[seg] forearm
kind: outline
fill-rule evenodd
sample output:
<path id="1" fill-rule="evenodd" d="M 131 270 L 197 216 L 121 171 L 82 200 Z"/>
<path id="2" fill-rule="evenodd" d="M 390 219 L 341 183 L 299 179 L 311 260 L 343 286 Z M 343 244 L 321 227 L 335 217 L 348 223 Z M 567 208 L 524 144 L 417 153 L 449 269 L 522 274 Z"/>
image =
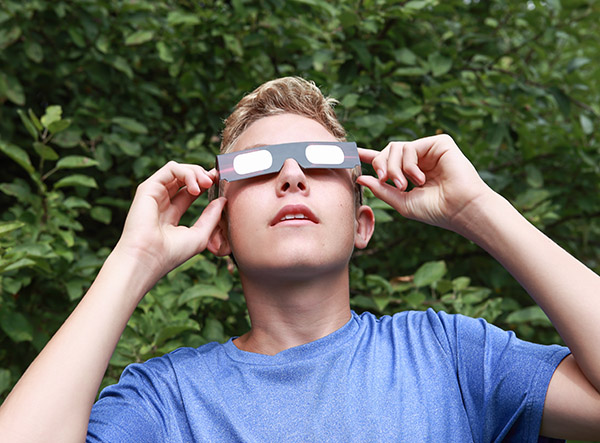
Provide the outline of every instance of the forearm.
<path id="1" fill-rule="evenodd" d="M 31 365 L 0 408 L 0 441 L 84 441 L 91 409 L 104 373 L 121 334 L 140 299 L 151 286 L 148 275 L 133 258 L 114 252 L 108 258 L 90 289 L 74 311 Z"/>
<path id="2" fill-rule="evenodd" d="M 556 244 L 531 224 L 503 198 L 497 194 L 490 192 L 478 201 L 471 203 L 461 216 L 462 221 L 457 231 L 488 251 L 512 274 L 545 312 L 573 354 L 578 364 L 590 382 L 600 391 L 600 349 L 597 344 L 600 339 L 600 311 L 594 308 L 600 301 L 600 277 Z"/>

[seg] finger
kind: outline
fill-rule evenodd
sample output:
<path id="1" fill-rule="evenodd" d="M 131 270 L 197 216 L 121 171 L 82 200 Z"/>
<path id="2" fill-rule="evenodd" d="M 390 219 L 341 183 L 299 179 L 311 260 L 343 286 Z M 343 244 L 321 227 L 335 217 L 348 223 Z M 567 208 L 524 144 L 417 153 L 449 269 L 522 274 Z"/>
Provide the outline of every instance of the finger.
<path id="1" fill-rule="evenodd" d="M 414 184 L 420 186 L 424 185 L 426 181 L 426 177 L 423 171 L 419 167 L 419 160 L 417 152 L 413 145 L 409 143 L 404 144 L 404 149 L 402 161 L 402 168 L 404 175 L 408 177 Z"/>
<path id="2" fill-rule="evenodd" d="M 207 172 L 205 169 L 200 166 L 196 165 L 190 165 L 195 173 L 197 182 L 199 185 L 202 191 L 209 189 L 214 183 L 216 179 L 216 172 L 214 168 L 210 171 Z"/>
<path id="3" fill-rule="evenodd" d="M 168 192 L 169 198 L 173 198 L 176 194 L 183 186 L 187 186 L 189 192 L 196 195 L 200 193 L 200 188 L 197 182 L 194 171 L 190 167 L 190 165 L 185 165 L 172 161 L 170 161 L 151 176 L 146 182 L 153 184 L 152 188 L 156 189 L 154 185 L 162 185 Z"/>
<path id="4" fill-rule="evenodd" d="M 399 193 L 396 187 L 387 184 L 373 177 L 367 176 L 361 176 L 357 178 L 357 183 L 367 187 L 371 190 L 376 197 L 394 207 L 400 214 L 404 215 L 403 206 L 402 207 L 403 196 L 408 193 Z"/>
<path id="5" fill-rule="evenodd" d="M 198 219 L 192 227 L 196 231 L 200 234 L 200 237 L 204 239 L 205 244 L 208 238 L 219 222 L 222 216 L 223 210 L 227 202 L 226 197 L 219 197 L 208 204 Z"/>
<path id="6" fill-rule="evenodd" d="M 404 175 L 402 169 L 404 153 L 404 143 L 400 142 L 390 143 L 390 153 L 387 164 L 388 168 L 388 176 L 399 190 L 404 191 L 408 185 L 408 181 Z"/>
<path id="7" fill-rule="evenodd" d="M 197 199 L 199 195 L 195 195 L 188 192 L 187 188 L 183 188 L 171 199 L 171 203 L 165 212 L 166 221 L 172 224 L 177 225 L 182 216 L 189 208 L 193 202 Z"/>
<path id="8" fill-rule="evenodd" d="M 386 181 L 388 177 L 388 168 L 387 166 L 388 162 L 388 158 L 390 150 L 390 144 L 389 144 L 372 160 L 372 165 L 375 170 L 379 180 Z"/>
<path id="9" fill-rule="evenodd" d="M 360 160 L 365 163 L 371 164 L 374 159 L 380 154 L 380 151 L 373 150 L 371 149 L 361 148 L 357 148 Z"/>
<path id="10" fill-rule="evenodd" d="M 378 168 L 377 170 L 376 166 L 382 162 L 380 161 L 375 161 L 383 152 L 379 151 L 363 148 L 358 148 L 359 158 L 364 163 L 371 164 L 375 168 L 375 172 L 381 180 L 385 175 L 384 169 Z"/>

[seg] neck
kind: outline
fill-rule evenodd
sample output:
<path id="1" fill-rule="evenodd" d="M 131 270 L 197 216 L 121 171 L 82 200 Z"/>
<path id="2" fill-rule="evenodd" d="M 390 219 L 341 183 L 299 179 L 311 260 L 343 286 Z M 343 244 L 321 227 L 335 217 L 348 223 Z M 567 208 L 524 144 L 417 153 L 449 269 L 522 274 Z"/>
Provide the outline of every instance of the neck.
<path id="1" fill-rule="evenodd" d="M 348 322 L 351 317 L 349 302 L 349 289 L 348 268 L 343 271 L 314 278 L 309 277 L 293 279 L 276 279 L 271 275 L 268 279 L 261 275 L 254 278 L 242 275 L 241 279 L 253 329 L 234 341 L 237 347 L 245 351 L 273 355 L 286 349 L 319 339 L 335 331 Z"/>

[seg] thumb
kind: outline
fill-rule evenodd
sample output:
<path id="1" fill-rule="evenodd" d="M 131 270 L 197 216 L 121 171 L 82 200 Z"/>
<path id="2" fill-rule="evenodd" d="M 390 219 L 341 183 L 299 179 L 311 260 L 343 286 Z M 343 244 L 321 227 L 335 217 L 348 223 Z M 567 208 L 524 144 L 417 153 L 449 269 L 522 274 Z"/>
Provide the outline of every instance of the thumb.
<path id="1" fill-rule="evenodd" d="M 192 227 L 207 238 L 212 232 L 219 222 L 221 218 L 223 210 L 227 201 L 226 197 L 219 197 L 208 204 Z"/>
<path id="2" fill-rule="evenodd" d="M 394 186 L 389 185 L 386 183 L 381 181 L 374 177 L 363 175 L 357 178 L 356 182 L 369 188 L 377 198 L 391 205 L 397 210 L 399 210 L 398 205 L 403 193 Z"/>
<path id="3" fill-rule="evenodd" d="M 189 228 L 189 236 L 194 238 L 188 238 L 184 241 L 195 250 L 194 253 L 196 254 L 200 253 L 206 249 L 210 236 L 220 220 L 224 208 L 227 201 L 225 197 L 221 197 L 210 202 L 195 223 Z"/>

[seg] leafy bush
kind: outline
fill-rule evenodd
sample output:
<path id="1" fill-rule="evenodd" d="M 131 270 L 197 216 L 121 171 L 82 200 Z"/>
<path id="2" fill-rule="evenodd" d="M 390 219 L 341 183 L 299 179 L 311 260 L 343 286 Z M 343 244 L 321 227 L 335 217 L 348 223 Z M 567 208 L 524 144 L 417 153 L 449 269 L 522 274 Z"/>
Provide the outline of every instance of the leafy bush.
<path id="1" fill-rule="evenodd" d="M 491 186 L 511 200 L 530 220 L 591 267 L 598 270 L 599 146 L 595 130 L 600 112 L 598 52 L 599 5 L 587 0 L 517 1 L 403 1 L 247 0 L 191 2 L 135 0 L 3 1 L 0 12 L 0 146 L 2 165 L 0 184 L 0 395 L 5 394 L 84 294 L 119 235 L 136 185 L 170 159 L 212 167 L 223 120 L 237 101 L 257 85 L 276 76 L 301 75 L 314 81 L 341 102 L 336 111 L 352 137 L 362 146 L 381 149 L 392 139 L 409 139 L 441 132 L 451 133 Z M 367 195 L 376 212 L 378 227 L 368 250 L 357 251 L 351 271 L 351 302 L 355 310 L 369 309 L 381 314 L 430 307 L 484 317 L 533 341 L 548 342 L 559 340 L 544 316 L 512 278 L 480 249 L 454 234 L 401 219 L 384 204 Z M 144 360 L 179 346 L 193 346 L 243 333 L 249 325 L 236 272 L 228 261 L 202 254 L 169 274 L 146 297 L 133 316 L 112 359 L 105 383 L 113 381 L 127 362 Z M 201 197 L 183 221 L 190 224 L 207 202 Z"/>

